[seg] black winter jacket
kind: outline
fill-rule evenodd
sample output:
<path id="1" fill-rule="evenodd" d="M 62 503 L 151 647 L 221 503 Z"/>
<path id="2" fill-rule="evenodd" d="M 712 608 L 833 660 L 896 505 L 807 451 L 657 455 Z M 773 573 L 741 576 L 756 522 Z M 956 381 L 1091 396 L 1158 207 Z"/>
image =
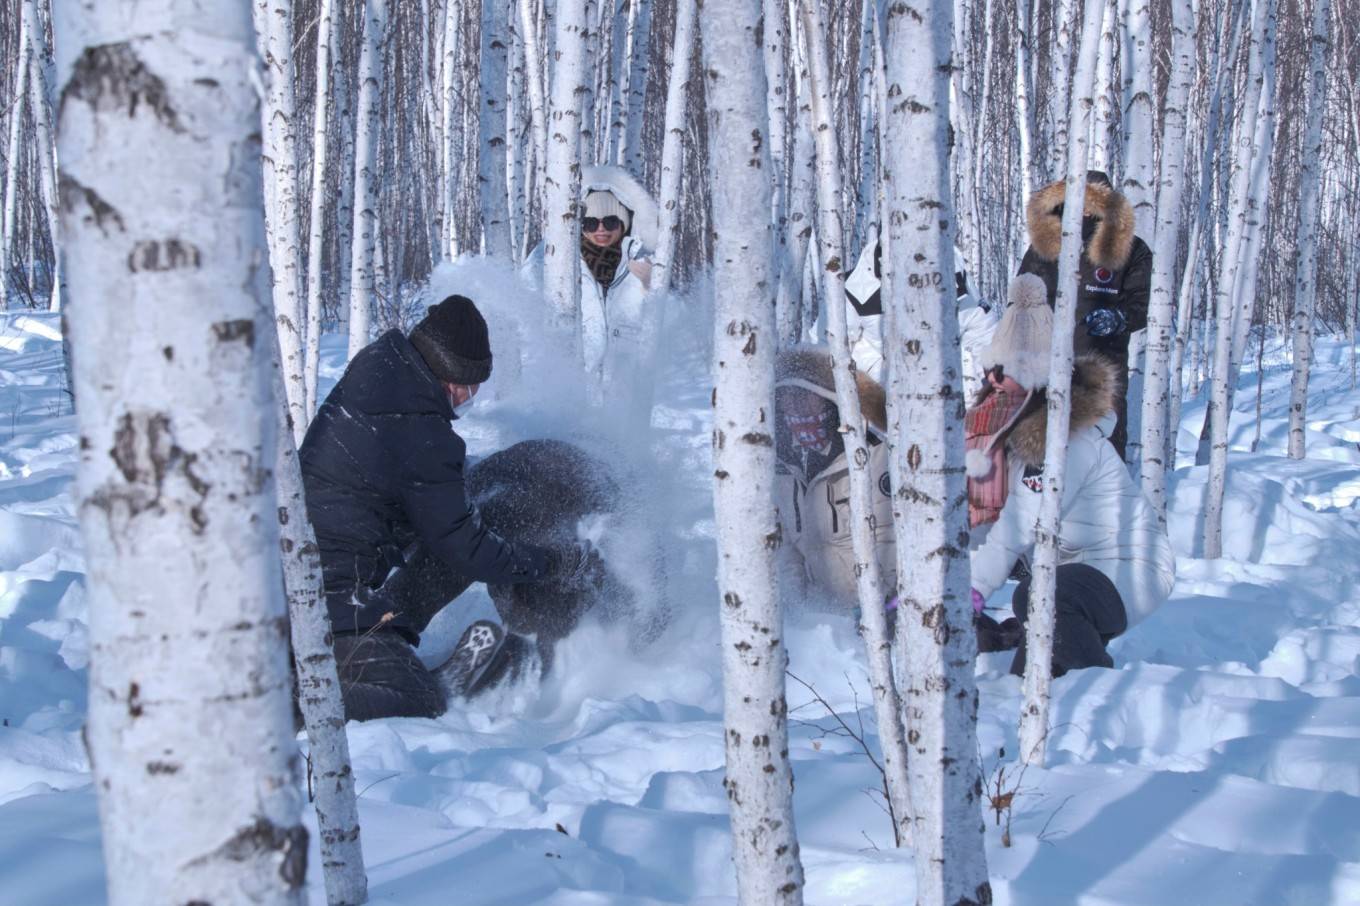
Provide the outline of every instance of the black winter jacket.
<path id="1" fill-rule="evenodd" d="M 548 552 L 530 545 L 510 544 L 485 528 L 464 487 L 465 443 L 451 428 L 452 408 L 442 387 L 415 348 L 400 331 L 391 330 L 358 353 L 318 411 L 299 451 L 308 511 L 316 533 L 333 630 L 362 631 L 380 623 L 384 607 L 358 604 L 355 595 L 379 586 L 392 568 L 403 564 L 402 553 L 418 540 L 454 569 L 475 580 L 501 585 L 540 580 L 548 571 Z"/>
<path id="2" fill-rule="evenodd" d="M 1133 233 L 1134 218 L 1130 204 L 1105 181 L 1088 181 L 1085 202 L 1084 233 L 1086 241 L 1081 260 L 1075 318 L 1074 354 L 1096 352 L 1127 368 L 1129 335 L 1146 327 L 1152 270 L 1152 253 L 1144 241 Z M 1045 281 L 1050 307 L 1055 303 L 1061 235 L 1061 220 L 1065 186 L 1060 180 L 1035 193 L 1027 208 L 1030 243 L 1018 271 L 1037 275 Z M 1090 337 L 1083 322 L 1087 315 L 1096 308 L 1116 309 L 1123 314 L 1126 326 L 1122 331 L 1107 337 Z"/>

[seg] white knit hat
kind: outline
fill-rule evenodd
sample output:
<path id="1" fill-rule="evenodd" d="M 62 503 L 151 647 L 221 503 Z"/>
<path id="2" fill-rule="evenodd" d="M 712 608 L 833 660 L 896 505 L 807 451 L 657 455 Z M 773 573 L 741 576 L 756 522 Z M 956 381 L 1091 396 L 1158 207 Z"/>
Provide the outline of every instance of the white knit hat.
<path id="1" fill-rule="evenodd" d="M 1044 281 L 1035 274 L 1020 274 L 1010 284 L 1008 306 L 994 334 L 990 345 L 981 358 L 981 363 L 985 371 L 1000 365 L 1004 375 L 1010 377 L 1023 387 L 1032 390 L 1047 385 L 1053 326 L 1053 314 L 1047 303 L 1047 290 Z"/>
<path id="2" fill-rule="evenodd" d="M 603 218 L 611 215 L 619 217 L 623 222 L 625 230 L 631 225 L 632 213 L 612 192 L 601 190 L 588 192 L 584 199 L 584 217 Z"/>

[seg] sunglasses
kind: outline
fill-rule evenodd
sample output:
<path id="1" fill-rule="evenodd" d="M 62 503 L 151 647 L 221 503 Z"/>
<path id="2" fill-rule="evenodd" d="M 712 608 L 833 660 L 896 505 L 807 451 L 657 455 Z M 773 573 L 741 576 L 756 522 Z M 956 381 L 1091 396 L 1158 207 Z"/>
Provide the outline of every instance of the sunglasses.
<path id="1" fill-rule="evenodd" d="M 603 218 L 587 217 L 583 217 L 581 220 L 583 232 L 594 232 L 602 226 L 605 230 L 612 231 L 622 229 L 624 224 L 621 218 L 613 215 L 610 215 Z"/>

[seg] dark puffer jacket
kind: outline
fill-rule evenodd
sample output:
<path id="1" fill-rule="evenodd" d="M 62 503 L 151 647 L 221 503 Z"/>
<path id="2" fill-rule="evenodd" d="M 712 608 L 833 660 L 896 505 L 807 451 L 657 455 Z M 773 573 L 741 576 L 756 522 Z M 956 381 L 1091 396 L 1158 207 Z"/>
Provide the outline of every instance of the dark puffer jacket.
<path id="1" fill-rule="evenodd" d="M 380 585 L 391 568 L 402 564 L 402 552 L 419 540 L 451 567 L 473 579 L 499 585 L 540 580 L 548 571 L 548 552 L 533 546 L 506 542 L 484 527 L 476 509 L 471 504 L 464 485 L 465 443 L 451 428 L 452 408 L 443 389 L 418 352 L 401 332 L 393 329 L 359 352 L 317 413 L 299 452 L 309 515 L 315 529 L 323 567 L 324 585 L 333 628 L 337 631 L 363 631 L 381 622 L 383 606 L 355 606 L 355 593 Z"/>
<path id="2" fill-rule="evenodd" d="M 1130 334 L 1146 327 L 1152 269 L 1152 254 L 1145 242 L 1134 234 L 1134 213 L 1128 201 L 1109 184 L 1108 177 L 1098 171 L 1089 173 L 1084 202 L 1083 233 L 1085 243 L 1081 259 L 1076 311 L 1075 355 L 1096 351 L 1126 370 Z M 1065 183 L 1059 180 L 1035 192 L 1026 208 L 1030 243 L 1018 271 L 1040 276 L 1046 285 L 1050 307 L 1055 302 L 1061 241 Z M 1126 329 L 1107 337 L 1090 337 L 1082 323 L 1089 313 L 1098 308 L 1116 309 L 1124 314 Z"/>

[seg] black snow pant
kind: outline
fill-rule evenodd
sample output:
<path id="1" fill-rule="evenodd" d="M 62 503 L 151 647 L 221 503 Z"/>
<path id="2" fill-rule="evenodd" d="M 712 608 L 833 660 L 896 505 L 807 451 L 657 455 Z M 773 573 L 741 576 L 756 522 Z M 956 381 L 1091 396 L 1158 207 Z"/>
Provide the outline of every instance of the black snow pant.
<path id="1" fill-rule="evenodd" d="M 1074 563 L 1058 566 L 1056 573 L 1056 616 L 1052 666 L 1053 676 L 1061 676 L 1070 670 L 1096 666 L 1113 668 L 1113 661 L 1105 649 L 1108 642 L 1128 629 L 1126 610 L 1117 589 L 1106 575 L 1088 564 Z M 1020 582 L 1013 596 L 1012 605 L 1016 617 L 1024 624 L 1027 618 L 1031 578 L 1027 577 Z M 1026 643 L 1022 640 L 1010 669 L 1011 674 L 1023 675 L 1026 663 Z"/>
<path id="2" fill-rule="evenodd" d="M 429 717 L 441 715 L 446 709 L 445 693 L 436 676 L 419 660 L 413 649 L 424 629 L 441 609 L 468 588 L 471 582 L 420 545 L 404 565 L 393 571 L 380 588 L 360 593 L 366 604 L 377 604 L 392 617 L 385 623 L 362 632 L 335 632 L 334 645 L 346 719 L 363 721 L 383 717 L 406 716 Z"/>

